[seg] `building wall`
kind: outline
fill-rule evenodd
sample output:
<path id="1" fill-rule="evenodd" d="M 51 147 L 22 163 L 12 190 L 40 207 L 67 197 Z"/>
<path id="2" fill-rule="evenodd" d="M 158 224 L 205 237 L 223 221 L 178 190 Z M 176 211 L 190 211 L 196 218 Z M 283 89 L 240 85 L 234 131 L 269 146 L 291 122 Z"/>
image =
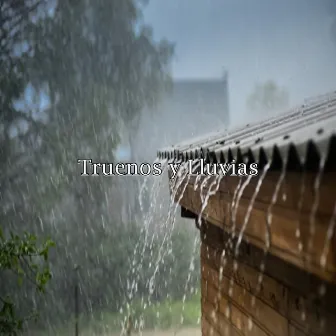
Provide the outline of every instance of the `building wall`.
<path id="1" fill-rule="evenodd" d="M 316 298 L 317 288 L 322 284 L 307 274 L 278 259 L 271 258 L 258 291 L 258 281 L 260 273 L 258 266 L 261 262 L 262 251 L 256 249 L 244 243 L 241 247 L 240 257 L 237 262 L 230 256 L 223 257 L 224 241 L 225 232 L 208 223 L 203 223 L 201 234 L 202 238 L 201 255 L 202 332 L 203 336 L 245 335 L 258 336 L 294 336 L 317 335 L 334 335 L 336 330 L 335 315 L 335 288 L 328 285 L 328 294 L 319 304 Z"/>
<path id="2" fill-rule="evenodd" d="M 230 124 L 229 105 L 228 78 L 223 78 L 211 80 L 187 80 L 175 81 L 171 91 L 167 92 L 158 105 L 151 110 L 143 111 L 136 140 L 136 146 L 135 150 L 137 158 L 141 161 L 146 160 L 154 160 L 158 149 L 178 143 L 192 137 L 216 130 L 225 130 Z"/>
<path id="3" fill-rule="evenodd" d="M 129 156 L 128 161 L 136 160 L 139 164 L 146 162 L 151 163 L 155 160 L 157 151 L 163 147 L 177 143 L 190 137 L 192 137 L 215 130 L 227 128 L 230 120 L 229 115 L 229 103 L 228 78 L 226 74 L 223 78 L 215 79 L 186 80 L 174 81 L 172 90 L 165 95 L 156 107 L 151 110 L 144 110 L 139 124 L 137 128 L 137 133 L 133 135 L 132 155 L 130 155 L 128 131 L 119 126 L 123 137 L 122 142 L 123 148 Z M 126 179 L 119 179 L 123 188 L 120 197 L 122 197 L 122 203 L 128 205 L 123 207 L 123 218 L 127 221 L 133 220 L 132 214 L 138 211 L 138 204 L 134 197 L 138 197 L 139 189 L 135 180 L 141 185 L 143 178 L 131 178 L 127 175 Z M 169 196 L 167 192 L 160 200 L 162 204 L 169 204 Z M 163 183 L 168 184 L 167 178 L 164 178 Z"/>

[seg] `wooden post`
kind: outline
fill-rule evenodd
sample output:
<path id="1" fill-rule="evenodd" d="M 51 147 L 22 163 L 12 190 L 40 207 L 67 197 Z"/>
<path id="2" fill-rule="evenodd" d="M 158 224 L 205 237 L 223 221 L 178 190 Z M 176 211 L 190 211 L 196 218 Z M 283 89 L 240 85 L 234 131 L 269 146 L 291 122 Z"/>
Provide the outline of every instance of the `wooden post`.
<path id="1" fill-rule="evenodd" d="M 127 336 L 131 336 L 132 334 L 133 324 L 131 314 L 128 318 L 126 326 L 126 334 Z"/>
<path id="2" fill-rule="evenodd" d="M 78 291 L 79 293 L 78 278 L 78 271 L 79 267 L 78 265 L 74 267 L 75 273 L 75 279 L 74 292 L 75 310 L 75 336 L 79 336 L 79 298 Z"/>

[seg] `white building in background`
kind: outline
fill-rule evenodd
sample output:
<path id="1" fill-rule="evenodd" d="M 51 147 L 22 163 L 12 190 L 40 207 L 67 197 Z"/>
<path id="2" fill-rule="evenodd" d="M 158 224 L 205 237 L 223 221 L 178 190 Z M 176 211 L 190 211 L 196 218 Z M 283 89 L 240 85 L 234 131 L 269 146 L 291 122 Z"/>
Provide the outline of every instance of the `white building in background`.
<path id="1" fill-rule="evenodd" d="M 226 72 L 222 78 L 214 79 L 200 79 L 178 80 L 174 81 L 172 89 L 158 104 L 155 108 L 143 112 L 137 136 L 137 141 L 136 156 L 142 161 L 146 159 L 154 159 L 158 148 L 168 146 L 174 143 L 177 143 L 185 139 L 218 129 L 222 130 L 228 128 L 230 122 L 229 101 L 229 93 L 228 76 Z"/>
<path id="2" fill-rule="evenodd" d="M 172 90 L 165 95 L 155 108 L 143 110 L 137 134 L 135 135 L 135 141 L 134 156 L 138 163 L 148 162 L 151 163 L 155 158 L 158 149 L 182 141 L 186 138 L 200 135 L 217 129 L 220 130 L 227 129 L 230 123 L 229 102 L 229 93 L 228 76 L 226 72 L 221 78 L 213 79 L 197 79 L 177 80 L 173 82 Z M 119 178 L 120 188 L 120 195 L 124 200 L 122 203 L 124 216 L 131 212 L 135 203 L 137 202 L 138 192 L 135 188 L 134 177 L 126 177 Z M 124 140 L 116 151 L 116 161 L 129 161 L 131 152 L 129 147 L 128 134 L 122 134 Z M 164 201 L 170 196 L 166 192 L 167 188 L 163 188 L 162 203 L 169 203 Z"/>
<path id="3" fill-rule="evenodd" d="M 228 75 L 226 72 L 222 78 L 212 79 L 197 79 L 175 80 L 171 91 L 167 92 L 155 108 L 147 109 L 143 111 L 135 141 L 136 145 L 135 152 L 135 156 L 143 162 L 144 159 L 153 159 L 158 148 L 170 145 L 191 137 L 218 129 L 222 130 L 228 128 L 230 123 Z M 124 140 L 117 150 L 116 154 L 123 160 L 127 160 L 130 154 L 130 150 L 128 142 L 128 135 L 125 134 Z"/>

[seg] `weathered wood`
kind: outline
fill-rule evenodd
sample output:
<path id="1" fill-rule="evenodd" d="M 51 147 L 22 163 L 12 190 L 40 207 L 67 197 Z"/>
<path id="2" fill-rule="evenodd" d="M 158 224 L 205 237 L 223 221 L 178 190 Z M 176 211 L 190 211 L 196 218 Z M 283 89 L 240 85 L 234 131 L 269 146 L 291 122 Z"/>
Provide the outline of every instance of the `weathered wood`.
<path id="1" fill-rule="evenodd" d="M 300 269 L 291 264 L 286 262 L 280 258 L 272 255 L 267 255 L 266 261 L 264 252 L 253 245 L 243 241 L 239 250 L 239 254 L 237 258 L 240 264 L 245 264 L 259 271 L 261 263 L 265 263 L 265 274 L 269 276 L 288 287 L 295 289 L 295 291 L 304 295 L 315 296 L 320 290 L 322 284 L 325 286 L 327 295 L 325 297 L 324 303 L 327 310 L 333 312 L 336 316 L 336 305 L 334 304 L 336 296 L 336 286 L 328 283 L 324 283 L 319 278 Z M 229 235 L 216 226 L 203 222 L 201 230 L 201 240 L 206 246 L 207 253 L 213 262 L 219 260 L 224 247 L 227 255 L 233 254 L 227 243 L 229 240 Z M 231 245 L 235 246 L 235 238 Z"/>
<path id="2" fill-rule="evenodd" d="M 212 283 L 205 278 L 202 278 L 202 285 L 207 287 L 206 293 L 207 293 L 204 299 L 205 300 L 212 303 L 211 307 L 205 303 L 209 314 L 216 315 L 218 320 L 216 321 L 217 325 L 221 323 L 221 319 L 225 319 L 225 327 L 219 328 L 221 335 L 226 335 L 225 331 L 229 329 L 231 333 L 238 332 L 239 334 L 246 335 L 267 336 L 267 333 L 255 322 L 250 323 L 249 319 L 250 319 L 249 315 L 245 313 L 243 308 L 236 304 L 233 300 L 228 297 L 227 293 L 223 295 L 223 292 L 218 290 L 218 288 L 214 287 Z M 231 327 L 228 325 L 231 324 Z"/>
<path id="3" fill-rule="evenodd" d="M 250 317 L 243 312 L 239 307 L 233 304 L 231 310 L 231 321 L 234 326 L 239 330 L 240 330 L 243 335 L 256 336 L 269 336 L 269 334 L 259 327 L 253 320 L 251 325 Z"/>
<path id="4" fill-rule="evenodd" d="M 246 187 L 245 191 L 237 204 L 237 209 L 232 209 L 232 205 L 234 190 L 230 177 L 223 180 L 217 193 L 209 198 L 207 206 L 202 213 L 202 217 L 228 232 L 232 232 L 237 235 L 242 234 L 244 238 L 259 248 L 264 249 L 268 241 L 266 237 L 269 232 L 270 253 L 281 258 L 326 280 L 336 283 L 336 271 L 335 234 L 331 237 L 331 243 L 326 253 L 327 259 L 325 267 L 321 267 L 321 257 L 324 250 L 329 223 L 335 198 L 330 183 L 322 183 L 318 193 L 320 201 L 315 215 L 311 217 L 311 213 L 315 200 L 312 194 L 314 189 L 312 176 L 308 175 L 303 196 L 302 210 L 298 212 L 298 206 L 295 207 L 294 200 L 298 203 L 300 197 L 297 193 L 300 188 L 297 183 L 294 187 L 287 182 L 283 186 L 286 190 L 286 197 L 283 204 L 279 204 L 283 198 L 280 191 L 277 201 L 272 208 L 272 214 L 271 223 L 266 220 L 272 196 L 270 190 L 275 188 L 276 180 L 273 175 L 269 179 L 265 179 L 248 218 L 246 216 L 250 207 L 251 187 L 255 188 L 257 181 L 253 181 L 253 185 Z M 181 206 L 196 214 L 201 214 L 202 205 L 200 191 L 195 192 L 191 177 L 180 202 Z M 332 182 L 335 178 L 335 174 L 329 174 Z M 294 176 L 290 175 L 288 179 L 293 183 Z M 177 193 L 176 200 L 180 198 L 181 194 Z M 311 227 L 316 231 L 311 235 Z M 300 180 L 300 176 L 296 176 L 296 180 Z M 185 187 L 182 182 L 181 191 Z M 202 194 L 207 194 L 205 189 Z"/>
<path id="5" fill-rule="evenodd" d="M 336 172 L 328 172 L 320 175 L 312 173 L 286 172 L 283 180 L 280 186 L 277 199 L 274 205 L 275 209 L 276 207 L 293 210 L 296 212 L 299 208 L 300 200 L 302 203 L 299 210 L 303 213 L 310 214 L 317 200 L 316 198 L 315 185 L 316 179 L 320 177 L 320 183 L 318 189 L 318 194 L 319 200 L 316 212 L 321 215 L 325 215 L 329 216 L 333 211 L 336 199 L 334 190 L 336 183 Z M 268 206 L 279 182 L 281 177 L 281 172 L 273 171 L 269 171 L 266 175 L 260 187 L 256 200 L 256 204 L 260 203 L 262 205 Z M 218 191 L 232 197 L 236 191 L 240 181 L 244 182 L 248 178 L 244 177 L 227 176 L 222 179 Z M 242 199 L 250 200 L 255 192 L 258 183 L 259 177 L 253 177 L 245 188 L 242 194 Z M 192 175 L 189 180 L 190 185 L 195 185 L 196 176 Z M 200 185 L 206 177 L 201 177 L 199 184 Z M 211 179 L 215 179 L 215 176 L 208 180 L 211 184 Z"/>
<path id="6" fill-rule="evenodd" d="M 310 300 L 305 296 L 266 275 L 263 276 L 261 290 L 256 292 L 259 270 L 254 270 L 243 264 L 239 263 L 237 270 L 233 271 L 232 260 L 227 259 L 225 267 L 222 266 L 223 280 L 219 282 L 219 273 L 210 264 L 206 258 L 206 253 L 202 253 L 202 277 L 213 283 L 217 288 L 221 287 L 221 290 L 230 288 L 230 280 L 236 285 L 231 284 L 232 296 L 241 295 L 241 287 L 244 291 L 245 300 L 248 296 L 251 301 L 253 296 L 257 297 L 256 303 L 262 315 L 269 320 L 277 321 L 278 326 L 282 324 L 278 321 L 284 321 L 267 308 L 265 305 L 277 312 L 286 319 L 287 319 L 304 330 L 310 331 L 317 335 L 323 334 L 328 335 L 332 335 L 334 330 L 336 330 L 336 315 L 331 313 L 324 308 L 321 303 Z M 241 304 L 247 309 L 248 305 L 246 302 Z M 253 311 L 248 313 L 253 315 Z M 201 250 L 204 251 L 204 246 Z M 238 286 L 238 290 L 235 290 Z"/>
<path id="7" fill-rule="evenodd" d="M 232 260 L 228 260 L 225 267 L 222 267 L 222 273 L 225 278 L 232 280 L 243 288 L 252 295 L 254 295 L 266 304 L 280 313 L 285 316 L 287 312 L 288 296 L 287 288 L 273 279 L 267 276 L 263 277 L 262 285 L 260 290 L 257 294 L 257 288 L 259 272 L 240 263 L 236 271 L 234 271 L 232 265 Z M 219 283 L 219 274 L 211 267 L 206 264 L 202 266 L 202 276 L 209 277 L 213 283 Z"/>
<path id="8" fill-rule="evenodd" d="M 205 336 L 211 335 L 212 332 L 214 332 L 221 336 L 227 336 L 225 335 L 236 336 L 243 336 L 243 334 L 232 324 L 230 320 L 217 309 L 215 307 L 213 303 L 204 298 L 202 300 L 202 317 L 207 321 L 206 325 L 206 332 L 202 331 L 202 335 Z M 203 324 L 203 319 L 202 322 Z"/>
<path id="9" fill-rule="evenodd" d="M 333 335 L 336 328 L 335 287 L 328 283 L 326 287 L 327 293 L 326 297 L 320 297 L 319 302 L 313 292 L 309 292 L 317 282 L 308 274 L 296 268 L 298 279 L 303 279 L 301 291 L 291 285 L 292 282 L 285 283 L 281 281 L 281 264 L 285 261 L 279 260 L 279 270 L 277 278 L 272 277 L 267 270 L 267 264 L 259 291 L 256 290 L 260 273 L 255 264 L 249 265 L 245 262 L 248 258 L 242 255 L 237 260 L 229 252 L 223 255 L 223 244 L 221 248 L 215 238 L 220 241 L 217 228 L 210 224 L 206 223 L 202 227 L 201 263 L 202 300 L 210 301 L 216 309 L 245 335 L 272 335 L 276 336 L 289 335 Z M 250 325 L 249 319 L 253 322 L 255 333 L 246 327 Z M 304 286 L 304 283 L 311 282 L 311 286 Z M 205 243 L 210 241 L 214 246 L 210 246 Z"/>
<path id="10" fill-rule="evenodd" d="M 238 310 L 237 315 L 241 315 L 240 312 L 251 319 L 251 326 L 255 325 L 255 328 L 260 329 L 260 334 L 262 333 L 261 328 L 266 329 L 271 334 L 275 336 L 282 336 L 287 335 L 288 321 L 276 311 L 258 299 L 256 301 L 254 305 L 252 301 L 253 295 L 247 291 L 244 287 L 238 285 L 234 282 L 230 283 L 230 279 L 224 275 L 219 288 L 214 289 L 213 287 L 209 286 L 208 291 L 211 290 L 216 293 L 217 292 L 221 294 L 226 301 L 231 300 L 232 303 L 231 310 L 232 315 L 232 309 Z M 246 318 L 239 328 L 245 335 L 248 330 L 248 318 Z M 277 326 L 275 330 L 274 326 Z"/>
<path id="11" fill-rule="evenodd" d="M 207 319 L 204 314 L 202 317 L 201 327 L 202 331 L 202 336 L 221 336 L 211 324 Z"/>
<path id="12" fill-rule="evenodd" d="M 306 336 L 309 335 L 305 333 L 300 329 L 290 324 L 289 327 L 289 336 Z"/>
<path id="13" fill-rule="evenodd" d="M 255 194 L 259 178 L 253 178 L 245 185 L 246 178 L 232 177 L 223 178 L 215 195 L 210 196 L 204 209 L 202 205 L 210 185 L 214 188 L 215 177 L 198 179 L 198 188 L 195 189 L 196 176 L 188 176 L 177 191 L 175 198 L 183 208 L 182 212 L 196 220 L 196 224 L 202 223 L 200 229 L 201 233 L 202 329 L 203 335 L 209 335 L 212 327 L 218 335 L 311 336 L 323 335 L 330 336 L 336 333 L 336 236 L 334 231 L 327 245 L 327 236 L 334 210 L 336 197 L 336 172 L 328 172 L 322 175 L 310 173 L 303 174 L 291 172 L 286 173 L 283 181 L 281 172 L 272 172 L 267 173 L 257 194 Z M 264 265 L 263 279 L 259 287 L 260 265 Z M 242 239 L 236 256 L 235 249 L 240 234 Z M 323 266 L 322 254 L 327 258 Z M 274 197 L 276 189 L 279 189 L 276 199 Z M 250 201 L 255 197 L 253 205 Z M 264 251 L 269 244 L 268 251 Z"/>

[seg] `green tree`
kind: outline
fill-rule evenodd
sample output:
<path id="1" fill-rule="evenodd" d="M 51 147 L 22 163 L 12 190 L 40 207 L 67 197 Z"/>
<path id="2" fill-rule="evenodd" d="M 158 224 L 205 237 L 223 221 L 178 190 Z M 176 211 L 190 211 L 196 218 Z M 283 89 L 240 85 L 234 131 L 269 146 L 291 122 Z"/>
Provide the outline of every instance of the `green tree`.
<path id="1" fill-rule="evenodd" d="M 30 39 L 37 41 L 43 41 L 36 52 L 31 65 L 31 75 L 37 88 L 46 83 L 51 100 L 50 125 L 44 136 L 44 152 L 49 149 L 54 153 L 55 144 L 59 149 L 58 166 L 65 168 L 65 162 L 70 162 L 75 155 L 110 160 L 113 149 L 118 140 L 117 122 L 120 118 L 131 128 L 132 121 L 136 125 L 141 111 L 156 102 L 169 80 L 169 65 L 173 50 L 171 44 L 164 40 L 155 43 L 150 28 L 141 22 L 142 1 L 126 0 L 122 2 L 114 0 L 101 0 L 94 2 L 66 0 L 58 3 L 53 16 L 33 27 Z"/>
<path id="2" fill-rule="evenodd" d="M 40 292 L 44 292 L 46 284 L 50 280 L 51 276 L 50 270 L 47 263 L 49 254 L 49 250 L 54 244 L 50 239 L 40 246 L 38 245 L 36 236 L 27 233 L 22 237 L 17 235 L 11 234 L 9 238 L 4 235 L 0 228 L 0 269 L 1 273 L 10 272 L 9 276 L 15 277 L 19 286 L 21 286 L 24 280 L 29 281 L 32 286 Z M 10 296 L 0 297 L 0 303 L 2 307 L 0 311 L 0 331 L 1 335 L 15 335 L 23 329 L 23 324 L 26 320 L 37 316 L 36 311 L 27 316 L 18 316 L 16 308 Z M 45 260 L 42 264 L 40 259 Z"/>
<path id="3" fill-rule="evenodd" d="M 1 199 L 0 216 L 1 220 L 0 229 L 0 331 L 1 335 L 16 335 L 22 328 L 24 321 L 31 316 L 32 306 L 28 307 L 24 315 L 20 314 L 20 308 L 15 303 L 13 293 L 18 293 L 18 287 L 27 287 L 27 281 L 32 288 L 43 291 L 51 275 L 47 264 L 43 265 L 39 259 L 47 261 L 49 249 L 53 244 L 49 239 L 39 247 L 34 235 L 27 233 L 21 235 L 22 228 L 12 226 L 13 213 L 17 210 L 12 197 L 13 186 L 19 182 L 21 176 L 14 168 L 27 157 L 24 153 L 30 146 L 30 137 L 38 131 L 42 126 L 39 120 L 34 119 L 29 110 L 24 113 L 15 106 L 14 101 L 21 97 L 27 84 L 27 78 L 26 65 L 31 51 L 25 44 L 23 33 L 30 21 L 31 16 L 36 16 L 38 8 L 42 5 L 42 1 L 2 1 L 0 15 L 0 65 L 1 69 L 0 80 L 0 154 L 1 158 L 0 169 L 0 195 Z M 25 170 L 21 170 L 22 175 Z"/>
<path id="4" fill-rule="evenodd" d="M 154 41 L 150 28 L 141 23 L 142 1 L 129 0 L 71 1 L 67 0 L 58 2 L 51 15 L 31 24 L 26 39 L 36 47 L 28 65 L 29 77 L 36 93 L 43 89 L 50 99 L 46 125 L 39 133 L 40 140 L 28 159 L 38 164 L 38 169 L 24 182 L 29 185 L 29 203 L 35 206 L 28 211 L 30 216 L 41 218 L 42 223 L 30 224 L 37 233 L 51 235 L 57 242 L 56 254 L 51 257 L 54 279 L 50 296 L 43 303 L 44 316 L 55 319 L 53 312 L 57 302 L 59 320 L 63 321 L 71 315 L 72 285 L 75 280 L 72 270 L 74 264 L 81 265 L 79 276 L 84 311 L 103 309 L 108 303 L 111 310 L 118 310 L 124 292 L 121 279 L 129 266 L 129 260 L 132 251 L 122 253 L 120 245 L 129 240 L 129 246 L 134 246 L 137 240 L 132 222 L 126 228 L 111 219 L 111 213 L 120 211 L 109 196 L 113 187 L 113 179 L 90 178 L 86 179 L 79 176 L 78 158 L 91 158 L 97 161 L 113 162 L 113 151 L 119 140 L 118 120 L 134 121 L 144 108 L 155 103 L 169 81 L 169 64 L 174 48 L 166 41 Z M 56 219 L 50 220 L 50 212 L 61 208 Z M 51 306 L 48 302 L 53 296 L 55 304 Z M 56 297 L 55 293 L 62 293 L 62 297 Z M 35 183 L 38 175 L 39 185 Z"/>
<path id="5" fill-rule="evenodd" d="M 327 0 L 323 2 L 328 13 L 332 20 L 331 25 L 331 37 L 336 44 L 336 4 L 334 0 Z"/>
<path id="6" fill-rule="evenodd" d="M 279 87 L 274 81 L 269 80 L 261 84 L 256 85 L 255 89 L 247 99 L 247 106 L 249 110 L 262 114 L 263 113 L 268 113 L 274 111 L 282 110 L 287 108 L 289 104 L 289 95 L 287 91 L 283 88 Z"/>
<path id="7" fill-rule="evenodd" d="M 103 309 L 108 305 L 110 310 L 118 310 L 126 293 L 124 288 L 133 247 L 139 238 L 133 223 L 123 226 L 113 219 L 113 213 L 121 210 L 114 205 L 113 184 L 110 179 L 84 179 L 79 176 L 78 158 L 91 158 L 98 161 L 113 161 L 113 151 L 119 140 L 118 119 L 129 125 L 136 120 L 145 107 L 156 103 L 169 81 L 169 65 L 173 50 L 172 45 L 166 41 L 154 41 L 150 28 L 142 23 L 142 1 L 130 0 L 102 0 L 91 2 L 79 0 L 52 1 L 47 0 L 39 5 L 27 21 L 20 37 L 28 51 L 18 57 L 22 70 L 18 79 L 16 70 L 12 74 L 14 82 L 22 77 L 22 83 L 13 98 L 20 98 L 29 83 L 32 88 L 32 94 L 38 98 L 41 92 L 48 97 L 49 107 L 41 112 L 36 108 L 26 107 L 14 110 L 30 122 L 29 129 L 12 138 L 8 135 L 8 146 L 11 157 L 5 170 L 0 170 L 8 187 L 2 195 L 6 205 L 1 214 L 4 226 L 19 232 L 26 230 L 38 236 L 52 236 L 57 245 L 50 257 L 53 279 L 45 296 L 38 296 L 28 287 L 26 297 L 15 293 L 15 285 L 8 286 L 22 314 L 37 306 L 44 318 L 39 321 L 45 325 L 48 321 L 52 323 L 63 322 L 72 314 L 73 284 L 76 279 L 73 270 L 74 263 L 82 266 L 78 274 L 81 291 L 81 312 Z M 24 178 L 19 177 L 24 172 Z M 6 272 L 4 279 L 8 280 Z"/>

